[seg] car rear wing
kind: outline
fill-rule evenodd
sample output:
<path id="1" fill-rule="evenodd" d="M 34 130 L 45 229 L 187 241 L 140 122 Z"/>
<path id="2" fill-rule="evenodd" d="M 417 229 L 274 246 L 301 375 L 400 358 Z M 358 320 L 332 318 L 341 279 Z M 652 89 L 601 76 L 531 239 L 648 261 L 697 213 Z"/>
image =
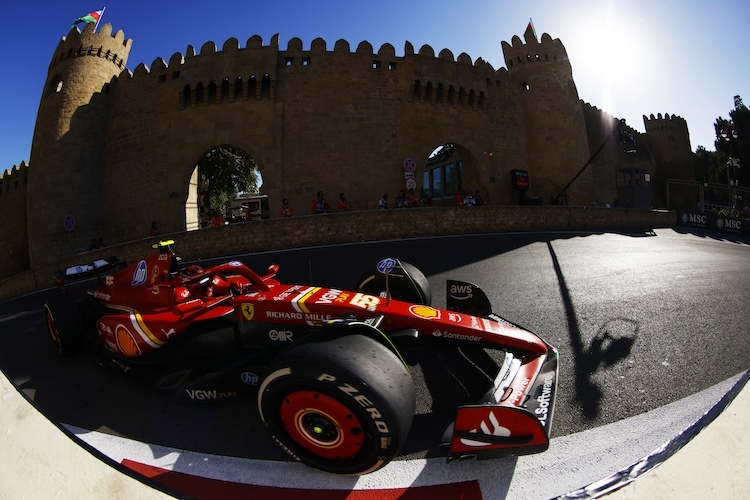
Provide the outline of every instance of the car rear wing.
<path id="1" fill-rule="evenodd" d="M 84 264 L 71 266 L 54 272 L 54 284 L 60 288 L 64 288 L 65 284 L 80 281 L 91 277 L 95 277 L 101 282 L 102 275 L 113 273 L 125 268 L 127 265 L 126 261 L 120 261 L 116 256 L 111 256 L 105 259 L 100 259 Z"/>

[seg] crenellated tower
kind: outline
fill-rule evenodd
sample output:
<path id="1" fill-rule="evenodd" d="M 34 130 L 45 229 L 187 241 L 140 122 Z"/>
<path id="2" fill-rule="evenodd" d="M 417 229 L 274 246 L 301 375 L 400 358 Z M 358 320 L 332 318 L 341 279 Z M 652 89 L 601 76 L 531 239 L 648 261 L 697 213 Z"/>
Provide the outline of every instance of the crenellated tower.
<path id="1" fill-rule="evenodd" d="M 102 178 L 104 141 L 107 119 L 109 82 L 123 71 L 130 51 L 132 40 L 126 40 L 122 31 L 112 34 L 112 26 L 108 22 L 96 33 L 94 24 L 87 24 L 81 32 L 73 27 L 66 37 L 62 38 L 54 52 L 41 98 L 32 145 L 28 183 L 27 209 L 30 263 L 32 267 L 43 264 L 58 255 L 70 255 L 86 250 L 91 240 L 101 236 L 100 208 L 102 201 L 99 196 Z"/>
<path id="2" fill-rule="evenodd" d="M 652 114 L 647 118 L 644 114 L 643 119 L 650 150 L 654 158 L 655 170 L 653 191 L 657 206 L 667 207 L 666 199 L 667 181 L 671 179 L 695 181 L 695 175 L 692 151 L 687 123 L 685 119 L 679 116 L 659 113 L 656 117 Z"/>
<path id="3" fill-rule="evenodd" d="M 531 184 L 530 195 L 542 197 L 545 201 L 556 194 L 572 179 L 588 159 L 588 150 L 586 128 L 582 107 L 573 78 L 571 65 L 565 48 L 559 39 L 553 39 L 545 32 L 539 41 L 530 29 L 524 35 L 525 43 L 517 36 L 512 37 L 511 44 L 502 41 L 502 48 L 508 71 L 509 85 L 516 86 L 525 137 L 525 148 Z M 586 171 L 567 190 L 567 201 L 572 204 L 589 204 L 593 200 L 591 171 Z"/>

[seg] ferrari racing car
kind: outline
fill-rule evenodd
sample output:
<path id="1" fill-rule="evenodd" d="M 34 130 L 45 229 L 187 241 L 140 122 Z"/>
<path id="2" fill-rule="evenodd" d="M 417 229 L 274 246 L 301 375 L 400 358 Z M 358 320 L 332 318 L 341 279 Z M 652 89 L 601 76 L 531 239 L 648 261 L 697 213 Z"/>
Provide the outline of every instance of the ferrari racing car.
<path id="1" fill-rule="evenodd" d="M 429 357 L 431 350 L 478 350 L 494 353 L 498 361 L 479 387 L 475 381 L 458 380 L 479 395 L 475 400 L 455 403 L 454 417 L 442 438 L 450 459 L 467 457 L 484 458 L 535 453 L 548 449 L 558 378 L 558 355 L 556 349 L 534 334 L 494 314 L 485 293 L 475 284 L 448 279 L 445 308 L 432 307 L 430 285 L 419 268 L 394 258 L 383 259 L 349 290 L 301 284 L 282 284 L 276 277 L 279 266 L 273 265 L 260 274 L 238 260 L 207 267 L 184 265 L 172 249 L 172 240 L 153 245 L 156 252 L 131 265 L 113 258 L 59 271 L 55 279 L 61 291 L 45 304 L 46 323 L 52 342 L 61 355 L 69 356 L 86 349 L 94 351 L 101 363 L 129 373 L 170 396 L 200 403 L 247 396 L 257 401 L 259 415 L 277 443 L 294 459 L 321 470 L 337 474 L 358 475 L 375 471 L 393 459 L 407 439 L 415 413 L 415 391 L 410 352 Z M 98 285 L 79 300 L 69 290 L 69 282 L 92 276 L 98 277 Z"/>

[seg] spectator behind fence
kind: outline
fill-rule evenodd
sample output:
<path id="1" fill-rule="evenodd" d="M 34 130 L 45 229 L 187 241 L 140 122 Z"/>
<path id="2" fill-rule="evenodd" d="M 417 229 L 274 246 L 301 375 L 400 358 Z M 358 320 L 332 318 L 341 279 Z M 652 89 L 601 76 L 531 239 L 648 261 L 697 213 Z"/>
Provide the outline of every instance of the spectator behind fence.
<path id="1" fill-rule="evenodd" d="M 416 197 L 413 189 L 409 189 L 407 197 L 407 207 L 410 208 L 418 207 L 419 205 L 419 201 Z"/>
<path id="2" fill-rule="evenodd" d="M 388 204 L 387 200 L 388 196 L 387 194 L 384 194 L 381 198 L 378 203 L 380 209 L 388 209 Z"/>
<path id="3" fill-rule="evenodd" d="M 311 210 L 313 214 L 321 214 L 328 213 L 330 208 L 324 196 L 323 191 L 318 191 L 316 199 L 313 201 Z"/>
<path id="4" fill-rule="evenodd" d="M 338 211 L 341 212 L 347 212 L 352 210 L 352 206 L 351 202 L 347 200 L 346 194 L 342 192 L 340 195 L 338 202 Z"/>
<path id="5" fill-rule="evenodd" d="M 408 208 L 408 205 L 407 198 L 403 190 L 400 190 L 399 193 L 396 198 L 396 207 L 399 208 Z"/>
<path id="6" fill-rule="evenodd" d="M 282 204 L 280 210 L 280 215 L 283 217 L 289 217 L 293 216 L 294 212 L 294 210 L 289 201 L 286 197 L 282 200 Z"/>

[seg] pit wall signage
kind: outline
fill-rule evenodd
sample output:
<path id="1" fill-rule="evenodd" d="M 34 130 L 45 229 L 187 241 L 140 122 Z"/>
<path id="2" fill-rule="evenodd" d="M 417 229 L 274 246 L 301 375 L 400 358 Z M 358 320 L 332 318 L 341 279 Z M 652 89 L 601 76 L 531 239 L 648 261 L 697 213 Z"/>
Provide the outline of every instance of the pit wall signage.
<path id="1" fill-rule="evenodd" d="M 711 212 L 702 213 L 684 212 L 678 213 L 678 225 L 685 226 L 716 230 L 732 233 L 741 233 L 746 234 L 750 233 L 750 219 L 721 216 Z"/>

